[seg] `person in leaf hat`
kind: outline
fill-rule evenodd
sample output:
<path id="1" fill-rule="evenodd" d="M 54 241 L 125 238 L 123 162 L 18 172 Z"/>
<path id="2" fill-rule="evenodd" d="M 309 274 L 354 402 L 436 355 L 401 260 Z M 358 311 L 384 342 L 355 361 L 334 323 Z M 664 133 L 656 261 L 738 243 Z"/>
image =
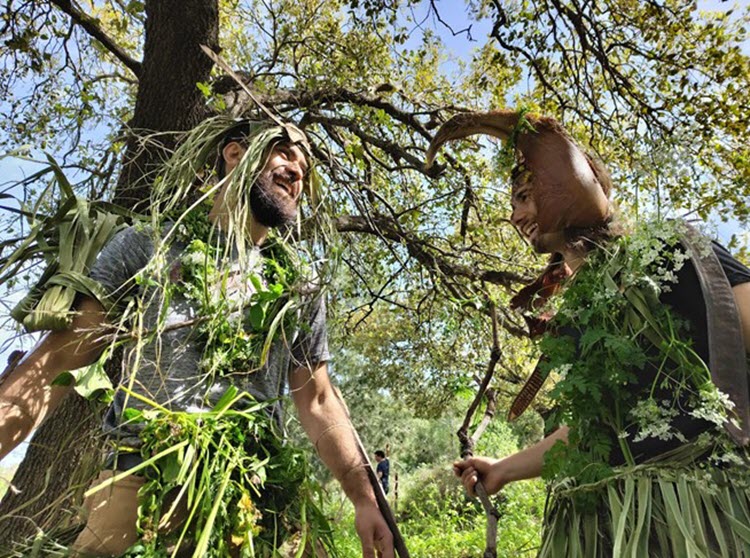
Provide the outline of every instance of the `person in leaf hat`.
<path id="1" fill-rule="evenodd" d="M 582 151 L 554 119 L 511 111 L 457 114 L 439 129 L 426 154 L 429 167 L 443 143 L 475 134 L 487 134 L 509 142 L 517 162 L 511 173 L 511 221 L 538 254 L 551 254 L 545 271 L 512 299 L 511 305 L 525 313 L 533 337 L 539 337 L 543 357 L 509 411 L 509 420 L 518 416 L 528 406 L 550 373 L 558 379 L 550 393 L 556 405 L 548 421 L 549 435 L 535 445 L 503 458 L 475 457 L 454 464 L 454 471 L 471 495 L 478 480 L 493 494 L 510 482 L 542 476 L 550 483 L 551 497 L 547 507 L 540 556 L 750 556 L 750 471 L 747 450 L 750 433 L 747 356 L 750 351 L 750 269 L 682 222 L 655 222 L 627 230 L 615 217 L 608 199 L 611 187 L 605 167 Z M 555 294 L 558 302 L 554 312 L 549 302 Z"/>
<path id="2" fill-rule="evenodd" d="M 285 534 L 297 530 L 297 543 L 324 556 L 320 541 L 330 546 L 330 530 L 322 513 L 315 507 L 314 490 L 305 484 L 305 458 L 283 442 L 281 400 L 288 386 L 303 428 L 355 507 L 357 529 L 365 557 L 394 557 L 392 534 L 382 516 L 367 476 L 367 464 L 344 404 L 329 381 L 324 278 L 298 257 L 303 243 L 294 241 L 302 227 L 300 203 L 304 190 L 308 195 L 307 220 L 325 226 L 314 184 L 310 148 L 304 133 L 294 126 L 217 117 L 205 121 L 186 136 L 154 185 L 151 224 L 131 226 L 113 235 L 88 273 L 102 288 L 100 297 L 79 294 L 68 327 L 48 334 L 0 385 L 0 457 L 8 453 L 51 413 L 72 388 L 52 383 L 61 373 L 105 360 L 115 347 L 125 345 L 122 378 L 104 422 L 113 450 L 105 469 L 87 493 L 87 524 L 73 545 L 74 553 L 90 556 L 155 555 L 174 552 L 192 538 L 188 551 L 194 556 L 277 555 Z"/>

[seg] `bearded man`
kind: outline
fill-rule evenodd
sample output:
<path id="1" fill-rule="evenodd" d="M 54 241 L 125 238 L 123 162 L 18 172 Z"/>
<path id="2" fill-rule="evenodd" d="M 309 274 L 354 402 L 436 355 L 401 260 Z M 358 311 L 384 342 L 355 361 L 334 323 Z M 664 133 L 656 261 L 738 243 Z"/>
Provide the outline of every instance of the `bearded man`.
<path id="1" fill-rule="evenodd" d="M 749 556 L 750 548 L 750 471 L 747 450 L 750 437 L 747 355 L 750 350 L 750 271 L 719 245 L 711 243 L 681 222 L 656 222 L 628 230 L 614 219 L 609 201 L 610 179 L 602 165 L 584 153 L 555 120 L 507 111 L 459 114 L 440 128 L 427 154 L 428 167 L 442 143 L 482 132 L 514 143 L 516 166 L 512 172 L 511 221 L 537 253 L 552 254 L 543 276 L 520 291 L 510 304 L 526 313 L 532 336 L 541 336 L 542 359 L 511 409 L 510 419 L 524 411 L 549 374 L 558 380 L 550 393 L 556 405 L 547 426 L 552 433 L 535 445 L 501 459 L 477 457 L 453 464 L 455 472 L 471 495 L 478 480 L 493 494 L 510 482 L 542 476 L 549 482 L 551 497 L 547 507 L 540 557 L 610 556 Z M 557 294 L 557 304 L 553 310 L 549 300 Z"/>
<path id="2" fill-rule="evenodd" d="M 219 118 L 207 120 L 187 136 L 155 184 L 152 225 L 130 227 L 116 234 L 103 249 L 89 274 L 100 287 L 96 296 L 79 296 L 70 328 L 48 334 L 0 386 L 0 457 L 7 454 L 50 414 L 72 388 L 52 384 L 60 373 L 92 364 L 103 352 L 126 340 L 122 380 L 104 422 L 114 450 L 87 498 L 88 521 L 72 548 L 84 556 L 120 556 L 136 543 L 155 552 L 171 552 L 191 537 L 193 556 L 275 555 L 284 536 L 296 530 L 324 538 L 327 533 L 315 532 L 313 500 L 303 498 L 305 461 L 282 442 L 282 402 L 287 382 L 302 425 L 324 461 L 356 508 L 356 528 L 366 557 L 393 557 L 392 535 L 379 510 L 367 472 L 367 464 L 344 405 L 330 383 L 327 370 L 328 352 L 324 296 L 286 241 L 298 216 L 303 190 L 310 192 L 310 148 L 303 132 L 294 126 Z M 196 192 L 195 176 L 210 174 L 211 153 L 217 153 L 217 181 L 204 195 Z"/>

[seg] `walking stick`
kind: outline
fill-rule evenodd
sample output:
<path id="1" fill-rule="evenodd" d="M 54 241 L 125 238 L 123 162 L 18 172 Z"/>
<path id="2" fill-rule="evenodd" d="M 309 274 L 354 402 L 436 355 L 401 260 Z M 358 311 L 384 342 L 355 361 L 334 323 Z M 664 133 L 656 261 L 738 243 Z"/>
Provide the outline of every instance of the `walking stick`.
<path id="1" fill-rule="evenodd" d="M 356 430 L 352 429 L 358 450 L 362 458 L 366 464 L 365 469 L 368 479 L 375 495 L 378 507 L 392 534 L 393 538 L 394 547 L 399 558 L 410 558 L 410 555 L 397 525 L 395 517 L 388 503 L 384 492 L 366 451 Z M 337 387 L 334 392 L 345 410 L 349 417 L 349 411 Z"/>

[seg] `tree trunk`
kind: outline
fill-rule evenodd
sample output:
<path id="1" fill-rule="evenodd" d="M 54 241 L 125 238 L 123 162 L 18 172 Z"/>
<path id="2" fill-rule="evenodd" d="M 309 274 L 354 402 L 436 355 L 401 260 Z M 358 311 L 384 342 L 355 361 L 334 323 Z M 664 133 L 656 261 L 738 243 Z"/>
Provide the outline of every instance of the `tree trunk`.
<path id="1" fill-rule="evenodd" d="M 13 543 L 28 539 L 40 530 L 47 532 L 51 529 L 63 528 L 75 523 L 76 519 L 72 504 L 79 503 L 82 495 L 92 478 L 100 459 L 98 450 L 101 446 L 101 418 L 90 402 L 74 393 L 68 397 L 42 427 L 33 436 L 25 458 L 14 476 L 11 486 L 0 504 L 0 555 L 5 556 Z"/>
<path id="2" fill-rule="evenodd" d="M 208 81 L 213 62 L 199 49 L 204 44 L 218 51 L 218 0 L 157 0 L 146 3 L 146 19 L 143 71 L 140 79 L 133 119 L 130 123 L 131 133 L 128 139 L 123 168 L 117 187 L 115 201 L 126 207 L 137 207 L 146 212 L 153 177 L 176 143 L 175 135 L 162 132 L 177 132 L 191 129 L 207 116 L 205 99 L 195 84 Z M 158 137 L 151 136 L 155 132 L 160 133 Z"/>
<path id="3" fill-rule="evenodd" d="M 145 6 L 146 15 L 143 69 L 139 84 L 133 118 L 122 170 L 115 193 L 115 201 L 123 206 L 146 211 L 154 172 L 174 146 L 176 136 L 168 134 L 159 136 L 158 141 L 143 142 L 144 137 L 155 132 L 183 131 L 192 128 L 206 116 L 205 101 L 195 83 L 208 81 L 212 63 L 200 49 L 201 43 L 218 50 L 218 0 L 148 0 Z M 0 548 L 8 548 L 14 542 L 28 537 L 40 528 L 45 531 L 75 519 L 70 510 L 85 489 L 92 471 L 90 464 L 101 458 L 100 413 L 94 411 L 90 403 L 73 393 L 35 434 L 26 456 L 12 482 L 18 494 L 8 494 L 0 504 Z M 119 364 L 113 360 L 108 370 L 119 370 Z"/>

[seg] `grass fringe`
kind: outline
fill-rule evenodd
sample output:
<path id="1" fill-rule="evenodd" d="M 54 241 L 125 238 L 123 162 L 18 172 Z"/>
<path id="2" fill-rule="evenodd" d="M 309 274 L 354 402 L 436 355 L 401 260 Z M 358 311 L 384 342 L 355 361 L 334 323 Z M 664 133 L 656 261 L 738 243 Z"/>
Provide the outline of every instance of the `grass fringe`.
<path id="1" fill-rule="evenodd" d="M 737 557 L 750 557 L 750 470 L 743 466 L 721 469 L 703 469 L 695 467 L 652 465 L 624 469 L 612 478 L 586 485 L 572 485 L 569 480 L 553 486 L 545 515 L 545 528 L 539 558 L 607 557 L 611 556 L 639 558 L 645 556 L 653 558 L 678 556 L 690 558 Z M 593 506 L 584 504 L 592 496 L 596 499 Z"/>

